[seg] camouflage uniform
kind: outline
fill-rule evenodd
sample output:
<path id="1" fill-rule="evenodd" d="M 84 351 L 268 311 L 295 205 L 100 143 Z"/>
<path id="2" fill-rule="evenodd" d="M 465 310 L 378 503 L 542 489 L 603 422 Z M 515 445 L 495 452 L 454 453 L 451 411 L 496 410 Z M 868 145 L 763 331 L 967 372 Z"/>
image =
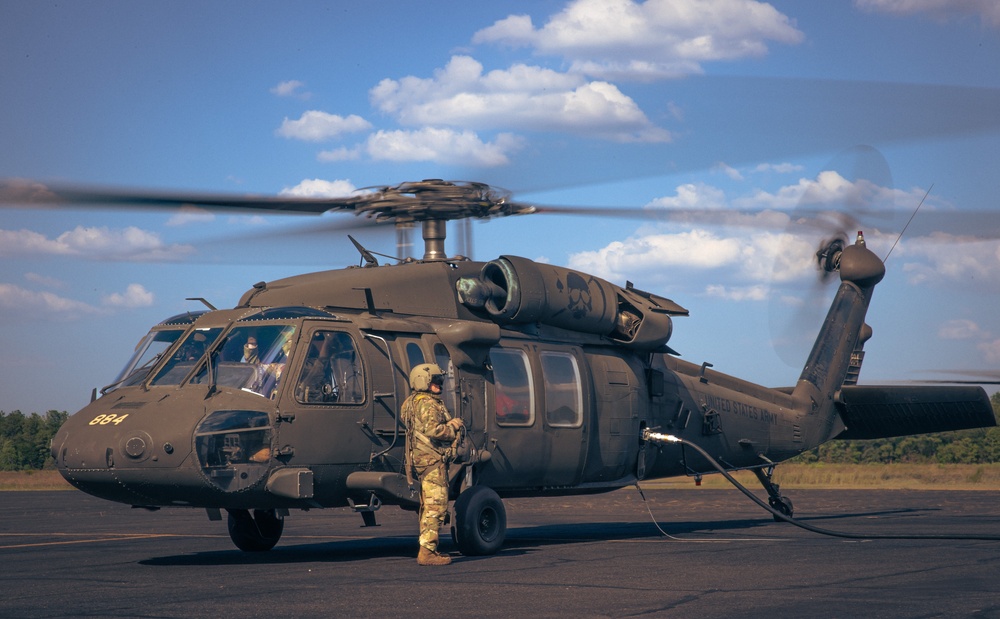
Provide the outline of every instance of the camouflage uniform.
<path id="1" fill-rule="evenodd" d="M 448 484 L 446 468 L 443 457 L 445 451 L 456 437 L 456 431 L 447 423 L 451 418 L 439 395 L 428 392 L 414 392 L 404 402 L 401 408 L 402 415 L 408 429 L 407 446 L 409 465 L 421 485 L 421 503 L 419 515 L 419 545 L 434 553 L 438 550 L 439 529 L 443 526 L 448 508 Z M 426 443 L 420 436 L 426 437 Z"/>

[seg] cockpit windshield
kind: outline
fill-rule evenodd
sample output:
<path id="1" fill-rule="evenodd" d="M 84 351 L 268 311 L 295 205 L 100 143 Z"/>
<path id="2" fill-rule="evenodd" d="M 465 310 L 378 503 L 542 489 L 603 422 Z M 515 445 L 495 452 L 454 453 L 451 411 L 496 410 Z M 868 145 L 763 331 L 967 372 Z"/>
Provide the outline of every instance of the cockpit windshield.
<path id="1" fill-rule="evenodd" d="M 138 384 L 143 381 L 165 352 L 184 332 L 186 327 L 172 328 L 155 329 L 148 333 L 137 345 L 133 354 L 120 373 L 110 385 L 102 389 L 100 393 L 105 394 L 119 388 Z"/>
<path id="2" fill-rule="evenodd" d="M 212 345 L 224 329 L 220 328 L 199 328 L 190 332 L 150 384 L 160 386 L 178 385 L 194 370 L 195 366 L 201 362 L 206 350 L 210 349 Z"/>
<path id="3" fill-rule="evenodd" d="M 191 331 L 151 381 L 151 386 L 178 386 L 184 382 L 240 389 L 272 399 L 281 380 L 294 343 L 297 329 L 293 324 L 238 323 L 223 336 L 225 327 L 203 327 Z"/>

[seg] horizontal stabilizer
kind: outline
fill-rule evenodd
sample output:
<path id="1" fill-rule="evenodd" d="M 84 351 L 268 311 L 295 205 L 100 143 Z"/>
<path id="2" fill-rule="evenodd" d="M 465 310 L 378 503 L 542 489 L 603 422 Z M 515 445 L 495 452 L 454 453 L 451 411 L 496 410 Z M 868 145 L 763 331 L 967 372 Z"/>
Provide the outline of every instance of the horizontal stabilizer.
<path id="1" fill-rule="evenodd" d="M 835 438 L 847 440 L 883 438 L 995 426 L 996 420 L 990 400 L 983 388 L 974 386 L 845 386 L 841 390 L 838 410 L 847 429 Z"/>

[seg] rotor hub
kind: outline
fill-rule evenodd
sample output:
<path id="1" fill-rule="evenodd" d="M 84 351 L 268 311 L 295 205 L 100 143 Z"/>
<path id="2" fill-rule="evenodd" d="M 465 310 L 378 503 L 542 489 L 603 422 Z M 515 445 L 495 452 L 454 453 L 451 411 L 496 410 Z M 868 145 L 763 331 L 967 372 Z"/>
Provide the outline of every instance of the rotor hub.
<path id="1" fill-rule="evenodd" d="M 509 201 L 510 195 L 507 191 L 489 186 L 485 183 L 430 179 L 422 181 L 408 182 L 393 186 L 370 187 L 371 193 L 357 197 L 353 209 L 357 214 L 380 220 L 394 220 L 397 224 L 429 220 L 446 221 L 470 218 L 488 218 L 533 212 L 533 207 Z"/>

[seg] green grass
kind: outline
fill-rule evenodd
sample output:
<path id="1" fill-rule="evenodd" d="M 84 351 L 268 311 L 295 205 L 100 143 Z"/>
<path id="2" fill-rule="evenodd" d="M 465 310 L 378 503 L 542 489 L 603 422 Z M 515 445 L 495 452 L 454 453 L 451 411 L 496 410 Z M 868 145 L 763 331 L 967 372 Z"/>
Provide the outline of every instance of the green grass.
<path id="1" fill-rule="evenodd" d="M 855 465 L 814 463 L 778 465 L 773 479 L 784 488 L 854 489 L 877 488 L 883 489 L 976 490 L 1000 491 L 1000 464 L 957 464 L 951 465 L 927 464 Z M 68 490 L 72 488 L 57 471 L 24 471 L 18 472 L 0 471 L 0 490 Z M 648 480 L 643 482 L 643 487 L 684 489 L 697 487 L 692 477 L 680 477 L 661 480 Z M 719 474 L 703 476 L 702 487 L 713 488 L 729 487 L 729 483 Z M 739 481 L 750 488 L 758 488 L 759 484 L 752 473 L 744 471 L 734 474 Z"/>
<path id="2" fill-rule="evenodd" d="M 69 490 L 73 487 L 66 481 L 58 471 L 50 470 L 34 470 L 32 471 L 0 471 L 0 491 L 8 490 Z"/>
<path id="3" fill-rule="evenodd" d="M 778 465 L 775 470 L 774 479 L 783 489 L 804 488 L 831 489 L 863 489 L 867 488 L 929 490 L 1000 490 L 1000 464 L 915 464 L 859 465 L 814 463 Z M 697 487 L 692 478 L 673 478 L 665 480 L 644 482 L 643 486 L 679 488 Z M 702 487 L 715 488 L 729 487 L 730 483 L 719 474 L 703 476 Z M 759 483 L 751 472 L 741 471 L 733 475 L 743 484 L 751 488 L 760 488 Z"/>

